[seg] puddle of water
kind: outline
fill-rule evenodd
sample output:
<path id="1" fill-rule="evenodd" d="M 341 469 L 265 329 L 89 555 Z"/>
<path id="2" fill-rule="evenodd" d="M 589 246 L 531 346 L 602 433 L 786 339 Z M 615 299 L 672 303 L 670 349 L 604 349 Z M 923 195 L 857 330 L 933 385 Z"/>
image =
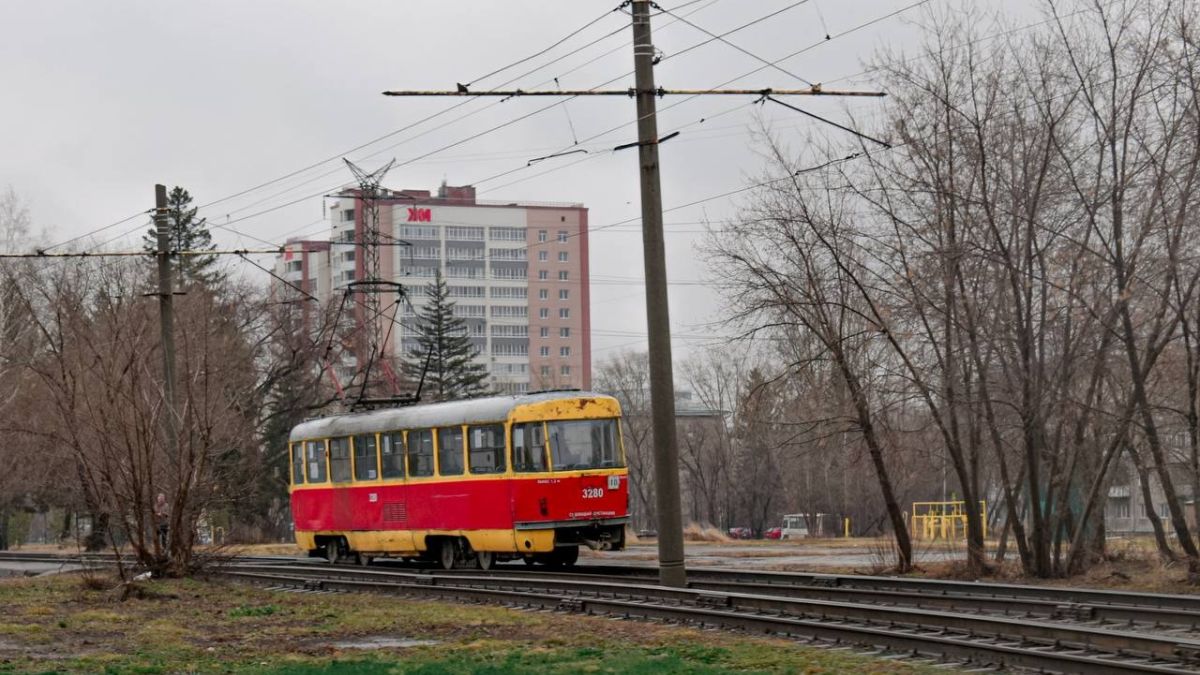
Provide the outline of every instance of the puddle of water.
<path id="1" fill-rule="evenodd" d="M 378 636 L 359 639 L 351 641 L 336 642 L 331 645 L 339 649 L 373 649 L 396 648 L 406 648 L 436 645 L 437 641 Z"/>

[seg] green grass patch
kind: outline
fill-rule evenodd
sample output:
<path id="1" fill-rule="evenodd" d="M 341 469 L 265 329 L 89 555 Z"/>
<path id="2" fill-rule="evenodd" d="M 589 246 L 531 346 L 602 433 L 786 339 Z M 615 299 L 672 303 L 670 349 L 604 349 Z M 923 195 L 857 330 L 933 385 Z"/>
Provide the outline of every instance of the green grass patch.
<path id="1" fill-rule="evenodd" d="M 241 605 L 229 611 L 228 615 L 232 618 L 259 616 L 269 616 L 278 613 L 281 609 L 277 606 L 269 603 L 268 605 L 254 606 Z"/>

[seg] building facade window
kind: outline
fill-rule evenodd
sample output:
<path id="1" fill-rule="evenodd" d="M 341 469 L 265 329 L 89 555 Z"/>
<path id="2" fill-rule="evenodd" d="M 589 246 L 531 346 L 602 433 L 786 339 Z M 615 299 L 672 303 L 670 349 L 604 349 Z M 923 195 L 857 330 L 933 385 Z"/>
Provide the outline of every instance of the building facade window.
<path id="1" fill-rule="evenodd" d="M 491 297 L 495 299 L 527 299 L 527 287 L 506 287 L 498 286 L 491 289 Z"/>
<path id="2" fill-rule="evenodd" d="M 539 348 L 539 356 L 545 357 L 549 357 L 550 353 L 550 348 L 547 346 L 543 346 Z"/>
<path id="3" fill-rule="evenodd" d="M 561 251 L 558 255 L 558 260 L 560 263 L 564 263 L 568 262 L 568 251 Z"/>
<path id="4" fill-rule="evenodd" d="M 528 356 L 528 345 L 524 343 L 518 344 L 502 343 L 492 344 L 492 356 Z"/>
<path id="5" fill-rule="evenodd" d="M 563 365 L 560 369 L 560 374 L 563 376 L 569 376 L 571 371 L 571 367 L 567 365 Z"/>
<path id="6" fill-rule="evenodd" d="M 528 325 L 491 325 L 491 335 L 494 337 L 528 337 Z"/>
<path id="7" fill-rule="evenodd" d="M 538 270 L 538 280 L 548 280 L 548 270 Z"/>
<path id="8" fill-rule="evenodd" d="M 527 233 L 526 228 L 510 227 L 494 226 L 489 228 L 489 236 L 491 240 L 500 241 L 525 241 Z"/>
<path id="9" fill-rule="evenodd" d="M 565 230 L 559 230 L 557 234 L 559 243 L 566 243 L 568 239 L 568 232 Z"/>
<path id="10" fill-rule="evenodd" d="M 483 268 L 479 267 L 470 267 L 448 266 L 446 270 L 446 278 L 465 278 L 470 279 L 479 278 L 483 278 L 484 274 Z"/>
<path id="11" fill-rule="evenodd" d="M 544 300 L 548 299 L 548 289 L 543 288 L 538 290 L 538 297 L 540 300 Z"/>
<path id="12" fill-rule="evenodd" d="M 523 279 L 527 278 L 527 268 L 523 266 L 519 267 L 493 267 L 491 276 L 495 279 Z"/>
<path id="13" fill-rule="evenodd" d="M 538 261 L 542 262 L 546 262 L 548 259 L 548 252 L 544 250 L 538 251 Z"/>
<path id="14" fill-rule="evenodd" d="M 548 234 L 547 230 L 538 230 L 538 242 L 547 242 Z"/>
<path id="15" fill-rule="evenodd" d="M 448 247 L 447 252 L 447 259 L 457 261 L 479 261 L 484 259 L 484 249 L 476 249 L 452 247 Z"/>
<path id="16" fill-rule="evenodd" d="M 558 279 L 561 281 L 567 281 L 569 277 L 568 275 L 568 271 L 564 270 L 560 270 L 558 274 Z"/>
<path id="17" fill-rule="evenodd" d="M 454 298 L 481 298 L 485 297 L 484 292 L 486 287 L 480 286 L 448 286 L 449 297 Z"/>
<path id="18" fill-rule="evenodd" d="M 560 348 L 560 357 L 570 357 L 570 346 L 564 346 Z"/>
<path id="19" fill-rule="evenodd" d="M 539 336 L 542 338 L 549 338 L 549 327 L 543 326 L 540 327 Z"/>
<path id="20" fill-rule="evenodd" d="M 528 315 L 527 306 L 492 305 L 491 310 L 491 316 L 494 318 L 526 318 Z"/>
<path id="21" fill-rule="evenodd" d="M 446 231 L 446 237 L 449 240 L 466 241 L 484 241 L 484 227 L 447 226 Z"/>
<path id="22" fill-rule="evenodd" d="M 569 318 L 570 314 L 569 308 L 559 308 L 559 318 L 565 319 Z"/>
<path id="23" fill-rule="evenodd" d="M 488 251 L 488 256 L 490 260 L 524 261 L 527 259 L 527 251 L 523 248 L 490 248 Z"/>
<path id="24" fill-rule="evenodd" d="M 570 327 L 560 327 L 560 338 L 570 338 Z"/>
<path id="25" fill-rule="evenodd" d="M 452 309 L 452 313 L 455 317 L 464 318 L 483 318 L 486 316 L 485 311 L 485 306 L 481 305 L 467 305 L 455 304 Z"/>
<path id="26" fill-rule="evenodd" d="M 544 307 L 538 310 L 538 315 L 540 319 L 549 319 L 549 309 Z"/>
<path id="27" fill-rule="evenodd" d="M 567 300 L 569 297 L 569 289 L 560 289 L 558 294 L 559 300 Z"/>
<path id="28" fill-rule="evenodd" d="M 404 239 L 419 239 L 436 240 L 440 239 L 439 230 L 438 226 L 428 226 L 404 225 L 399 228 L 399 236 Z"/>
<path id="29" fill-rule="evenodd" d="M 551 366 L 541 366 L 540 371 L 541 376 L 545 377 L 549 377 L 551 373 Z"/>

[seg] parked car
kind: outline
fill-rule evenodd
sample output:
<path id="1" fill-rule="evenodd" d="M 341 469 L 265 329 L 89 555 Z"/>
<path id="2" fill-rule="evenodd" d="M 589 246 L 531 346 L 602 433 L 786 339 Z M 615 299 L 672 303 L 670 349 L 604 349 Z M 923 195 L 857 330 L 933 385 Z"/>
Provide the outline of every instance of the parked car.
<path id="1" fill-rule="evenodd" d="M 767 539 L 773 539 L 777 540 L 782 538 L 782 527 L 774 527 L 769 529 L 764 532 L 764 537 Z"/>
<path id="2" fill-rule="evenodd" d="M 733 539 L 751 539 L 753 535 L 752 529 L 745 527 L 733 527 L 728 529 L 728 536 Z"/>

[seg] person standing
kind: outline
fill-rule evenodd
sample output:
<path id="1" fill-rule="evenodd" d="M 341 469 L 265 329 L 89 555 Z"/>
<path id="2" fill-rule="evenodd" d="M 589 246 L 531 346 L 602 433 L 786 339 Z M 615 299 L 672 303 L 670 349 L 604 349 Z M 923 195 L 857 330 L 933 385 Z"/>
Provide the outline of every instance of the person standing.
<path id="1" fill-rule="evenodd" d="M 165 494 L 159 492 L 154 505 L 154 515 L 159 546 L 162 551 L 167 552 L 168 540 L 170 511 Z"/>

